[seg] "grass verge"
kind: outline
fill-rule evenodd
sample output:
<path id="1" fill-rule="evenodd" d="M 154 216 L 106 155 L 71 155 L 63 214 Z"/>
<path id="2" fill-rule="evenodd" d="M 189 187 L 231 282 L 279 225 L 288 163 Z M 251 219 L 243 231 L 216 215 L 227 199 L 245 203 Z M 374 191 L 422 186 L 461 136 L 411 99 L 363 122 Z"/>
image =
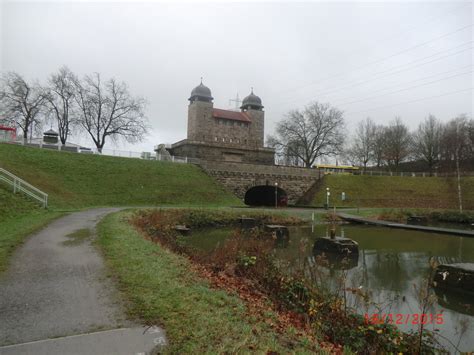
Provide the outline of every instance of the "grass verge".
<path id="1" fill-rule="evenodd" d="M 0 272 L 6 270 L 10 258 L 15 248 L 22 244 L 26 237 L 45 226 L 54 219 L 64 214 L 61 212 L 54 212 L 45 210 L 39 207 L 38 204 L 29 200 L 21 194 L 13 194 L 8 186 L 0 184 Z"/>
<path id="2" fill-rule="evenodd" d="M 414 216 L 421 216 L 426 217 L 426 222 L 428 225 L 458 229 L 470 229 L 470 226 L 474 226 L 474 211 L 470 211 L 460 212 L 456 210 L 443 210 L 421 209 L 407 209 L 372 208 L 368 209 L 362 209 L 358 211 L 351 211 L 350 213 L 352 214 L 370 218 L 399 223 L 407 223 L 408 218 Z"/>
<path id="3" fill-rule="evenodd" d="M 25 238 L 34 232 L 39 230 L 55 219 L 63 215 L 63 213 L 59 212 L 33 211 L 30 214 L 11 216 L 5 219 L 0 220 L 0 273 L 6 270 L 10 258 L 15 249 L 24 242 Z"/>
<path id="4" fill-rule="evenodd" d="M 295 336 L 291 328 L 285 334 L 277 333 L 266 323 L 255 319 L 247 313 L 245 304 L 236 296 L 210 287 L 209 283 L 199 276 L 187 258 L 175 254 L 154 243 L 143 238 L 127 221 L 131 211 L 112 214 L 104 218 L 99 224 L 97 243 L 103 252 L 107 263 L 116 278 L 120 289 L 127 301 L 130 316 L 140 318 L 148 324 L 160 324 L 165 328 L 170 344 L 165 351 L 169 353 L 243 353 L 250 352 L 267 353 L 273 351 L 284 353 L 288 352 L 290 343 L 292 352 L 308 353 L 313 345 L 307 343 L 303 340 L 295 343 Z M 277 315 L 269 313 L 267 319 L 271 319 Z"/>

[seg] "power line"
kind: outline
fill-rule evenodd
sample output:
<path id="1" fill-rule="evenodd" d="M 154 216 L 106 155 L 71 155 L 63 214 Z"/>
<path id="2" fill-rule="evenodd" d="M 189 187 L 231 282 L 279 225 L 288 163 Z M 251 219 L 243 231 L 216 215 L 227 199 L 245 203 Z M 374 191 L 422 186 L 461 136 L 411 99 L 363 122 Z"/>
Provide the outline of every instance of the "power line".
<path id="1" fill-rule="evenodd" d="M 440 95 L 431 96 L 409 101 L 399 103 L 391 105 L 383 106 L 378 107 L 366 110 L 358 111 L 348 112 L 345 114 L 355 114 L 367 112 L 381 109 L 393 107 L 401 105 L 409 104 L 414 103 L 425 100 L 442 97 L 462 92 L 471 91 L 474 89 L 474 87 L 470 87 L 470 88 L 463 89 L 461 90 L 444 93 Z"/>
<path id="2" fill-rule="evenodd" d="M 411 47 L 409 47 L 386 57 L 384 57 L 355 68 L 351 70 L 356 71 L 364 68 L 371 65 L 382 62 L 407 52 L 424 46 L 428 44 L 451 35 L 462 31 L 473 26 L 474 22 L 470 24 L 462 27 L 455 30 L 451 32 L 445 33 L 439 36 Z M 296 91 L 303 88 L 317 84 L 323 81 L 335 78 L 351 72 L 351 71 L 346 71 L 324 78 L 320 79 L 316 82 L 313 82 L 299 87 L 286 90 L 283 92 L 289 92 Z"/>
<path id="3" fill-rule="evenodd" d="M 378 92 L 388 90 L 395 88 L 399 86 L 403 86 L 409 84 L 421 81 L 435 77 L 441 75 L 446 74 L 460 70 L 463 70 L 467 68 L 471 68 L 473 66 L 469 65 L 467 65 L 462 67 L 451 70 L 445 71 L 446 72 L 437 73 L 421 78 L 403 83 L 389 86 L 381 89 L 377 89 Z M 353 97 L 346 97 L 340 100 L 344 102 L 353 99 Z"/>
<path id="4" fill-rule="evenodd" d="M 369 100 L 375 98 L 381 97 L 409 90 L 419 87 L 428 85 L 445 80 L 456 77 L 468 74 L 473 72 L 473 70 L 470 71 L 450 76 L 436 80 L 430 82 L 412 86 L 407 88 L 405 88 L 387 93 L 386 94 L 378 95 L 358 100 L 357 100 L 347 103 L 338 104 L 338 106 L 342 106 L 349 105 L 360 102 Z"/>
<path id="5" fill-rule="evenodd" d="M 317 92 L 312 94 L 310 98 L 309 95 L 305 100 L 309 99 L 315 96 L 326 96 L 335 92 L 361 85 L 372 81 L 378 79 L 386 77 L 406 71 L 421 66 L 435 62 L 458 54 L 464 52 L 473 48 L 473 47 L 466 48 L 451 54 L 447 55 L 425 62 L 392 72 L 391 71 L 398 68 L 407 66 L 407 65 L 431 58 L 445 52 L 449 52 L 457 48 L 465 45 L 474 41 L 470 41 L 455 47 L 448 50 L 441 51 L 432 55 L 421 58 L 389 69 L 381 72 L 375 73 L 375 77 L 365 80 L 356 82 L 340 87 L 336 87 L 332 89 L 324 91 L 324 94 L 320 89 L 321 93 Z M 286 104 L 294 102 L 301 100 L 301 98 L 295 98 L 293 99 L 284 101 L 282 102 Z M 378 75 L 386 73 L 388 74 L 382 75 Z"/>
<path id="6" fill-rule="evenodd" d="M 411 64 L 419 62 L 428 59 L 432 58 L 444 53 L 448 53 L 458 48 L 474 42 L 473 39 L 456 46 L 449 49 L 443 50 L 427 56 L 413 60 L 403 64 L 395 66 L 391 68 L 381 71 L 374 73 L 376 75 L 388 73 L 387 76 L 407 70 L 433 62 L 463 52 L 472 48 L 473 47 L 463 49 L 463 50 L 453 53 L 449 55 L 434 59 L 434 60 L 423 63 L 418 64 L 414 66 L 410 67 Z M 331 92 L 338 91 L 338 87 L 333 88 L 328 90 Z M 410 66 L 404 69 L 393 72 L 391 71 L 400 68 L 406 67 L 406 66 Z M 373 80 L 372 78 L 368 80 L 363 80 L 362 83 Z M 380 78 L 380 76 L 374 78 Z M 357 83 L 361 81 L 355 81 Z M 326 89 L 326 95 L 328 92 Z M 381 76 L 384 77 L 386 76 Z"/>

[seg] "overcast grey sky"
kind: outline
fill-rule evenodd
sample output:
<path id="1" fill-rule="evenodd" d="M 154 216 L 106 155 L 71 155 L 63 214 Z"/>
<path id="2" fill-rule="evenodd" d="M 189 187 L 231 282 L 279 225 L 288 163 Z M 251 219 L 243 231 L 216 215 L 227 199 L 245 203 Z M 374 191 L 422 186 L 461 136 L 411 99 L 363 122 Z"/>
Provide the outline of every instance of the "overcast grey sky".
<path id="1" fill-rule="evenodd" d="M 344 111 L 349 130 L 359 121 L 370 115 L 377 123 L 387 123 L 398 114 L 412 129 L 430 113 L 445 121 L 461 113 L 472 116 L 473 96 L 473 3 L 462 1 L 436 2 L 359 2 L 245 3 L 81 2 L 19 2 L 3 0 L 0 6 L 0 70 L 17 71 L 29 79 L 45 80 L 50 73 L 65 65 L 80 75 L 99 71 L 105 78 L 113 76 L 128 83 L 133 94 L 143 96 L 150 102 L 147 111 L 153 130 L 146 141 L 136 146 L 122 144 L 123 149 L 151 150 L 156 143 L 170 143 L 186 137 L 187 107 L 190 90 L 199 83 L 201 75 L 212 91 L 215 107 L 229 108 L 229 100 L 238 93 L 242 98 L 250 92 L 250 86 L 262 98 L 266 113 L 266 135 L 273 133 L 276 122 L 291 108 L 301 108 L 312 100 L 328 102 Z"/>

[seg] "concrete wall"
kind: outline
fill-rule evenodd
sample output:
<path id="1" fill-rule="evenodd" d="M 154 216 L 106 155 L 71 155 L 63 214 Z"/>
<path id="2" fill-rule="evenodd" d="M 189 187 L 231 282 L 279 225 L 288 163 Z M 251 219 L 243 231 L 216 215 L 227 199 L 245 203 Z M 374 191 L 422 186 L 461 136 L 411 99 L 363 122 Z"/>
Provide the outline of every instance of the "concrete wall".
<path id="1" fill-rule="evenodd" d="M 298 202 L 320 177 L 318 170 L 314 169 L 264 165 L 259 165 L 242 163 L 222 162 L 214 162 L 206 161 L 199 164 L 208 174 L 240 198 L 244 199 L 246 193 L 252 186 L 267 185 L 274 186 L 275 183 L 287 193 L 290 205 Z"/>

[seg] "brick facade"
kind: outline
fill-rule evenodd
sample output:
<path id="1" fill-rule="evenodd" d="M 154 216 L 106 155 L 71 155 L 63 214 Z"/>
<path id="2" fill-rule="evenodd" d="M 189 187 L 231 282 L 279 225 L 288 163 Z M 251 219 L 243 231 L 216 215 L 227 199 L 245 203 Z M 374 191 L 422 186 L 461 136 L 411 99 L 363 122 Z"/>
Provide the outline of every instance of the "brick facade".
<path id="1" fill-rule="evenodd" d="M 199 97 L 199 90 L 203 87 L 201 82 L 200 87 L 195 88 L 191 96 L 188 111 L 187 139 L 174 143 L 169 150 L 172 155 L 205 160 L 240 162 L 268 165 L 274 165 L 274 149 L 264 147 L 264 115 L 263 106 L 254 106 L 250 105 L 244 108 L 239 112 L 218 109 L 214 109 L 209 90 L 205 97 Z"/>

